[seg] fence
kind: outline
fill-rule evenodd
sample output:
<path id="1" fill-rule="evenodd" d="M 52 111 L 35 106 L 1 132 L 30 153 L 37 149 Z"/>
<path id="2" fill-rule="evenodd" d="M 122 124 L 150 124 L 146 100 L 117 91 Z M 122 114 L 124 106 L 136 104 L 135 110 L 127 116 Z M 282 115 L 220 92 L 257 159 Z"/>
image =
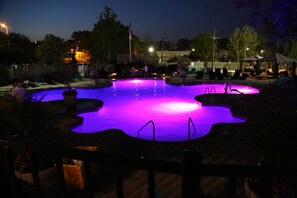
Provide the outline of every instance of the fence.
<path id="1" fill-rule="evenodd" d="M 11 74 L 12 74 L 11 78 L 14 79 L 26 79 L 31 81 L 40 82 L 41 80 L 50 81 L 52 80 L 57 82 L 64 81 L 68 78 L 70 79 L 74 77 L 77 74 L 78 70 L 76 65 L 39 65 L 34 64 L 30 65 L 12 65 L 11 69 Z"/>
<path id="2" fill-rule="evenodd" d="M 221 165 L 201 164 L 202 160 L 197 152 L 193 150 L 184 150 L 182 154 L 182 162 L 165 161 L 152 159 L 124 157 L 117 155 L 101 153 L 97 151 L 91 151 L 75 149 L 69 149 L 50 146 L 36 145 L 8 140 L 2 139 L 0 142 L 0 146 L 4 149 L 5 159 L 8 168 L 10 187 L 14 197 L 20 197 L 18 187 L 16 184 L 15 172 L 13 166 L 12 151 L 18 149 L 28 152 L 31 156 L 30 160 L 32 165 L 36 164 L 36 157 L 40 154 L 51 156 L 55 159 L 57 170 L 57 175 L 59 179 L 60 197 L 67 197 L 67 189 L 65 184 L 65 180 L 63 172 L 62 158 L 66 158 L 82 160 L 85 164 L 86 190 L 89 197 L 94 197 L 94 191 L 90 184 L 90 162 L 100 163 L 113 168 L 116 173 L 116 192 L 118 198 L 124 197 L 122 170 L 126 168 L 143 170 L 147 170 L 148 192 L 148 197 L 155 198 L 155 172 L 160 172 L 181 175 L 182 179 L 181 189 L 182 193 L 182 197 L 186 198 L 193 197 L 200 197 L 201 193 L 201 177 L 205 176 L 218 177 L 225 177 L 229 178 L 229 184 L 227 186 L 229 194 L 228 197 L 236 197 L 236 180 L 238 177 L 257 176 L 269 177 L 276 176 L 297 177 L 297 167 L 278 167 L 268 166 L 246 165 Z M 39 177 L 36 169 L 32 166 L 32 173 L 34 181 L 35 189 L 39 195 L 38 197 L 42 197 L 42 192 Z"/>

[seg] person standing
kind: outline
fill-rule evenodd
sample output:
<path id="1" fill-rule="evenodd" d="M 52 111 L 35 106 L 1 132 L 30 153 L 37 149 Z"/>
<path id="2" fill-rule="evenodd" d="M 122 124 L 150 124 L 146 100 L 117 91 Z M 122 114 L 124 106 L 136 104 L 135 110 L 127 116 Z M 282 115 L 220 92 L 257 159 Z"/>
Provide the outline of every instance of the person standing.
<path id="1" fill-rule="evenodd" d="M 90 73 L 91 83 L 93 83 L 95 78 L 98 78 L 98 71 L 94 68 L 92 68 Z"/>
<path id="2" fill-rule="evenodd" d="M 131 74 L 132 78 L 135 78 L 136 76 L 136 70 L 135 66 L 132 66 L 131 70 Z"/>
<path id="3" fill-rule="evenodd" d="M 184 65 L 180 65 L 179 67 L 178 65 L 178 71 L 181 83 L 185 83 L 186 75 L 186 71 L 184 70 L 186 70 Z"/>
<path id="4" fill-rule="evenodd" d="M 144 69 L 144 77 L 149 77 L 148 68 L 147 64 L 146 66 L 145 64 L 143 71 Z"/>

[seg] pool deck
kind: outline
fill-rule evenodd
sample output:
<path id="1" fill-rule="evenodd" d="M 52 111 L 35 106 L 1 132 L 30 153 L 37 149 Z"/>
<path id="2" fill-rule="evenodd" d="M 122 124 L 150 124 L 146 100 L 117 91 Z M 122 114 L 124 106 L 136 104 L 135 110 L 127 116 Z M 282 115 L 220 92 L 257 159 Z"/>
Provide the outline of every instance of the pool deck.
<path id="1" fill-rule="evenodd" d="M 59 128 L 62 133 L 60 141 L 66 146 L 94 145 L 98 146 L 98 150 L 105 152 L 139 157 L 144 155 L 149 158 L 161 159 L 172 161 L 181 161 L 181 150 L 189 147 L 194 148 L 202 154 L 203 158 L 203 163 L 216 164 L 255 164 L 259 159 L 255 156 L 256 148 L 253 141 L 256 136 L 258 131 L 264 127 L 263 123 L 269 122 L 265 116 L 272 111 L 271 107 L 272 103 L 269 97 L 269 80 L 261 80 L 250 78 L 244 80 L 205 80 L 188 79 L 185 84 L 214 83 L 221 83 L 228 81 L 232 83 L 248 85 L 259 89 L 261 94 L 249 95 L 235 95 L 213 94 L 211 98 L 205 95 L 195 97 L 204 105 L 221 104 L 230 106 L 233 113 L 244 116 L 249 120 L 247 122 L 239 124 L 214 124 L 209 134 L 201 138 L 187 142 L 152 142 L 136 139 L 128 136 L 119 130 L 110 130 L 98 133 L 88 134 L 79 134 L 71 133 L 69 127 L 73 124 L 80 121 L 79 118 L 74 115 L 77 110 L 82 111 L 95 110 L 103 104 L 91 99 L 78 100 L 75 110 L 67 110 L 64 106 L 63 101 L 58 101 L 52 104 L 55 111 L 60 112 L 60 117 Z M 134 171 L 125 178 L 124 188 L 127 197 L 132 198 L 143 197 L 144 192 L 146 192 L 146 182 L 142 177 L 146 177 L 146 173 L 142 171 Z M 180 176 L 157 173 L 156 176 L 157 187 L 161 189 L 162 197 L 181 197 L 181 190 L 176 187 L 181 185 L 181 180 Z M 211 178 L 202 179 L 202 190 L 211 197 L 226 197 L 223 187 L 226 181 L 225 178 Z M 98 191 L 96 195 L 104 198 L 115 197 L 115 191 L 109 188 L 103 178 L 95 184 Z M 74 87 L 94 87 L 89 78 L 70 84 Z M 55 85 L 40 85 L 34 88 L 27 88 L 30 90 L 54 88 L 64 87 L 64 83 Z M 182 85 L 177 77 L 167 80 L 170 84 Z M 13 86 L 0 87 L 0 92 L 5 93 L 9 92 Z M 110 85 L 108 80 L 102 80 L 100 87 Z M 243 195 L 243 187 L 238 193 Z"/>

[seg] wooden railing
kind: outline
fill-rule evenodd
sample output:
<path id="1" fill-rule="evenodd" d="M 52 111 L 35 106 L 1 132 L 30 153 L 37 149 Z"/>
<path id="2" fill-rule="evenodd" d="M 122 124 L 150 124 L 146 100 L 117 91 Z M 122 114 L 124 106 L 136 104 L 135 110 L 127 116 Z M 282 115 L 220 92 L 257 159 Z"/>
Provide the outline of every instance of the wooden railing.
<path id="1" fill-rule="evenodd" d="M 141 158 L 135 158 L 111 154 L 107 154 L 96 151 L 91 151 L 76 149 L 31 144 L 3 139 L 0 139 L 0 145 L 3 149 L 4 157 L 7 168 L 12 197 L 20 197 L 15 175 L 13 164 L 12 151 L 17 150 L 25 151 L 29 153 L 32 166 L 32 172 L 35 189 L 40 198 L 42 195 L 42 189 L 40 183 L 39 176 L 36 167 L 36 160 L 39 154 L 46 155 L 54 157 L 57 169 L 59 192 L 59 197 L 67 197 L 67 189 L 63 172 L 62 158 L 76 159 L 84 161 L 84 171 L 86 179 L 86 185 L 85 187 L 88 197 L 94 197 L 95 192 L 92 188 L 91 181 L 90 163 L 100 163 L 113 168 L 116 175 L 116 192 L 118 198 L 124 197 L 124 190 L 122 172 L 125 168 L 148 171 L 148 197 L 155 198 L 155 173 L 158 172 L 181 175 L 182 179 L 181 187 L 182 197 L 186 198 L 191 197 L 200 197 L 201 193 L 201 176 L 220 177 L 225 177 L 229 178 L 228 193 L 228 197 L 236 197 L 236 179 L 240 177 L 257 176 L 269 177 L 274 176 L 297 177 L 297 167 L 278 167 L 268 166 L 246 165 L 219 165 L 201 164 L 202 160 L 198 152 L 189 148 L 182 151 L 182 162 L 177 162 L 157 160 Z"/>

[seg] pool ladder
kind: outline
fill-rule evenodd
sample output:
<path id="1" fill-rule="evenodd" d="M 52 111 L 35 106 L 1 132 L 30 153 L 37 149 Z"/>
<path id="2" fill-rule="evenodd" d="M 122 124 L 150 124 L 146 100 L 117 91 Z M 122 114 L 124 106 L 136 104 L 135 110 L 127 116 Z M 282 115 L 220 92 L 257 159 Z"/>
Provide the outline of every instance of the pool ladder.
<path id="1" fill-rule="evenodd" d="M 196 128 L 191 117 L 189 117 L 188 120 L 188 139 L 190 142 L 191 138 L 191 124 L 194 130 L 194 134 L 196 134 Z M 153 121 L 151 120 L 149 121 L 142 127 L 138 130 L 138 136 L 139 136 L 141 131 L 148 125 L 151 123 L 153 128 L 153 141 L 155 141 L 155 125 Z"/>
<path id="2" fill-rule="evenodd" d="M 204 93 L 204 94 L 208 94 L 210 101 L 212 101 L 212 95 L 209 95 L 213 93 L 214 95 L 216 92 L 216 91 L 215 87 L 211 87 L 211 89 L 208 88 L 210 87 L 206 87 Z"/>
<path id="3" fill-rule="evenodd" d="M 196 128 L 191 117 L 189 117 L 188 120 L 188 141 L 192 140 L 191 139 L 191 132 L 190 134 L 191 130 L 191 125 L 192 125 L 194 130 L 194 134 L 196 134 Z"/>
<path id="4" fill-rule="evenodd" d="M 211 89 L 208 88 L 210 87 L 206 87 L 205 90 L 204 94 L 209 94 L 213 93 L 211 92 L 216 93 L 215 87 L 211 87 Z"/>
<path id="5" fill-rule="evenodd" d="M 155 125 L 153 121 L 151 120 L 147 122 L 143 127 L 138 130 L 138 137 L 139 135 L 141 130 L 143 130 L 147 125 L 151 123 L 153 128 L 153 141 L 155 141 Z"/>

